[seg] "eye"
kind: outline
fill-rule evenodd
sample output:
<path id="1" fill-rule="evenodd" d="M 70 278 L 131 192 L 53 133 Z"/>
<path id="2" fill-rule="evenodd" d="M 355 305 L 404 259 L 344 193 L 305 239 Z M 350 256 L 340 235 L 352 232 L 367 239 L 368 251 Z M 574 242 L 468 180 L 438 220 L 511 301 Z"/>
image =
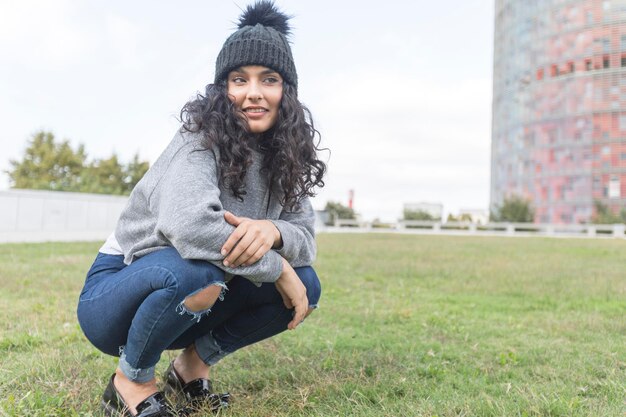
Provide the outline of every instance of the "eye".
<path id="1" fill-rule="evenodd" d="M 243 77 L 239 76 L 233 76 L 230 81 L 236 84 L 241 84 L 246 82 L 246 81 Z"/>
<path id="2" fill-rule="evenodd" d="M 270 84 L 276 84 L 281 82 L 281 81 L 278 77 L 274 76 L 269 76 L 263 79 L 264 84 L 265 83 Z"/>

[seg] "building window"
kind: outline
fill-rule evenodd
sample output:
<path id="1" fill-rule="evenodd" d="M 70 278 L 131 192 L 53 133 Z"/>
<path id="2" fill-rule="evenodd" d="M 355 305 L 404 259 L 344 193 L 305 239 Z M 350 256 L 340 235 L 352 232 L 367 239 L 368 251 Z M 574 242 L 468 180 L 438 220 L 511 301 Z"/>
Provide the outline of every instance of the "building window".
<path id="1" fill-rule="evenodd" d="M 551 67 L 551 76 L 555 77 L 559 75 L 559 70 L 558 65 L 554 64 Z"/>
<path id="2" fill-rule="evenodd" d="M 603 68 L 605 68 L 605 69 L 610 67 L 610 60 L 608 56 L 604 56 L 603 59 Z"/>
<path id="3" fill-rule="evenodd" d="M 608 190 L 608 194 L 609 198 L 621 198 L 620 181 L 619 177 L 615 176 L 612 176 L 609 182 Z"/>
<path id="4" fill-rule="evenodd" d="M 592 70 L 592 60 L 590 59 L 585 59 L 585 70 L 588 71 Z"/>
<path id="5" fill-rule="evenodd" d="M 541 69 L 538 69 L 536 73 L 536 79 L 538 80 L 542 80 L 544 75 L 544 71 L 542 67 Z M 625 59 L 626 57 L 622 58 Z"/>
<path id="6" fill-rule="evenodd" d="M 626 55 L 622 55 L 621 58 L 621 67 L 626 67 Z"/>
<path id="7" fill-rule="evenodd" d="M 568 65 L 568 69 L 569 73 L 574 73 L 575 71 L 575 66 L 573 62 L 569 62 Z"/>
<path id="8" fill-rule="evenodd" d="M 596 177 L 593 178 L 592 189 L 597 191 L 599 190 L 602 190 L 603 188 L 600 178 Z"/>

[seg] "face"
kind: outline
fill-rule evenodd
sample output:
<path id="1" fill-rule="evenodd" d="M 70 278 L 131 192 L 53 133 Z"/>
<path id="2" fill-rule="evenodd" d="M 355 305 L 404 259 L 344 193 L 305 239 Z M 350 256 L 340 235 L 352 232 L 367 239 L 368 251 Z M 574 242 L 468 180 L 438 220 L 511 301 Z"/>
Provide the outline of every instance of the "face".
<path id="1" fill-rule="evenodd" d="M 227 85 L 228 94 L 238 109 L 242 111 L 247 119 L 250 133 L 262 133 L 270 129 L 276 122 L 283 91 L 283 78 L 275 71 L 263 66 L 250 65 L 238 68 L 228 74 Z"/>

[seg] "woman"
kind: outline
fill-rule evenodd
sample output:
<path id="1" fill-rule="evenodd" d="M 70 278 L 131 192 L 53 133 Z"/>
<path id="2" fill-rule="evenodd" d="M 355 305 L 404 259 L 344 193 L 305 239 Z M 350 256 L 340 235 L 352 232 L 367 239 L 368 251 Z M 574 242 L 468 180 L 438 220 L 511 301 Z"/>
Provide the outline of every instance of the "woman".
<path id="1" fill-rule="evenodd" d="M 106 415 L 168 416 L 173 414 L 156 383 L 154 368 L 165 349 L 184 349 L 166 370 L 164 391 L 174 395 L 189 409 L 224 406 L 229 396 L 213 394 L 208 369 L 229 353 L 295 327 L 316 307 L 320 294 L 319 280 L 310 266 L 315 257 L 314 214 L 308 198 L 313 195 L 313 187 L 324 185 L 325 164 L 317 159 L 314 128 L 309 113 L 298 101 L 296 70 L 287 37 L 289 33 L 288 18 L 269 1 L 261 0 L 244 10 L 237 31 L 227 39 L 218 56 L 214 83 L 207 86 L 205 95 L 187 103 L 180 114 L 184 124 L 164 152 L 134 189 L 113 233 L 100 250 L 86 280 L 78 305 L 78 320 L 87 338 L 102 352 L 121 357 L 101 400 Z"/>

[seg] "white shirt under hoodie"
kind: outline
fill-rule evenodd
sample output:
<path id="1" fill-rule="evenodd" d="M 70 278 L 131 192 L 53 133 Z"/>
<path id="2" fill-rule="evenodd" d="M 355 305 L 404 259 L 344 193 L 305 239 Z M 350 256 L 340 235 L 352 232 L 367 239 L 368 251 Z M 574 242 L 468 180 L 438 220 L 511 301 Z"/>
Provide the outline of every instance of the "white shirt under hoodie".
<path id="1" fill-rule="evenodd" d="M 246 174 L 243 201 L 237 200 L 229 189 L 223 189 L 218 186 L 218 151 L 206 150 L 202 143 L 202 133 L 178 132 L 165 150 L 136 186 L 119 218 L 115 231 L 99 251 L 112 254 L 123 254 L 125 263 L 129 264 L 138 258 L 165 247 L 175 247 L 183 258 L 209 261 L 226 272 L 228 276 L 240 275 L 256 283 L 276 281 L 282 271 L 282 256 L 294 267 L 311 265 L 316 255 L 314 232 L 315 215 L 308 198 L 304 199 L 299 211 L 288 211 L 283 208 L 277 195 L 270 193 L 267 175 L 260 173 L 263 156 L 260 152 L 252 151 L 253 161 Z M 224 211 L 229 211 L 238 216 L 272 221 L 280 232 L 283 245 L 280 249 L 272 249 L 253 265 L 234 268 L 227 267 L 222 264 L 221 248 L 235 228 L 224 220 Z"/>

